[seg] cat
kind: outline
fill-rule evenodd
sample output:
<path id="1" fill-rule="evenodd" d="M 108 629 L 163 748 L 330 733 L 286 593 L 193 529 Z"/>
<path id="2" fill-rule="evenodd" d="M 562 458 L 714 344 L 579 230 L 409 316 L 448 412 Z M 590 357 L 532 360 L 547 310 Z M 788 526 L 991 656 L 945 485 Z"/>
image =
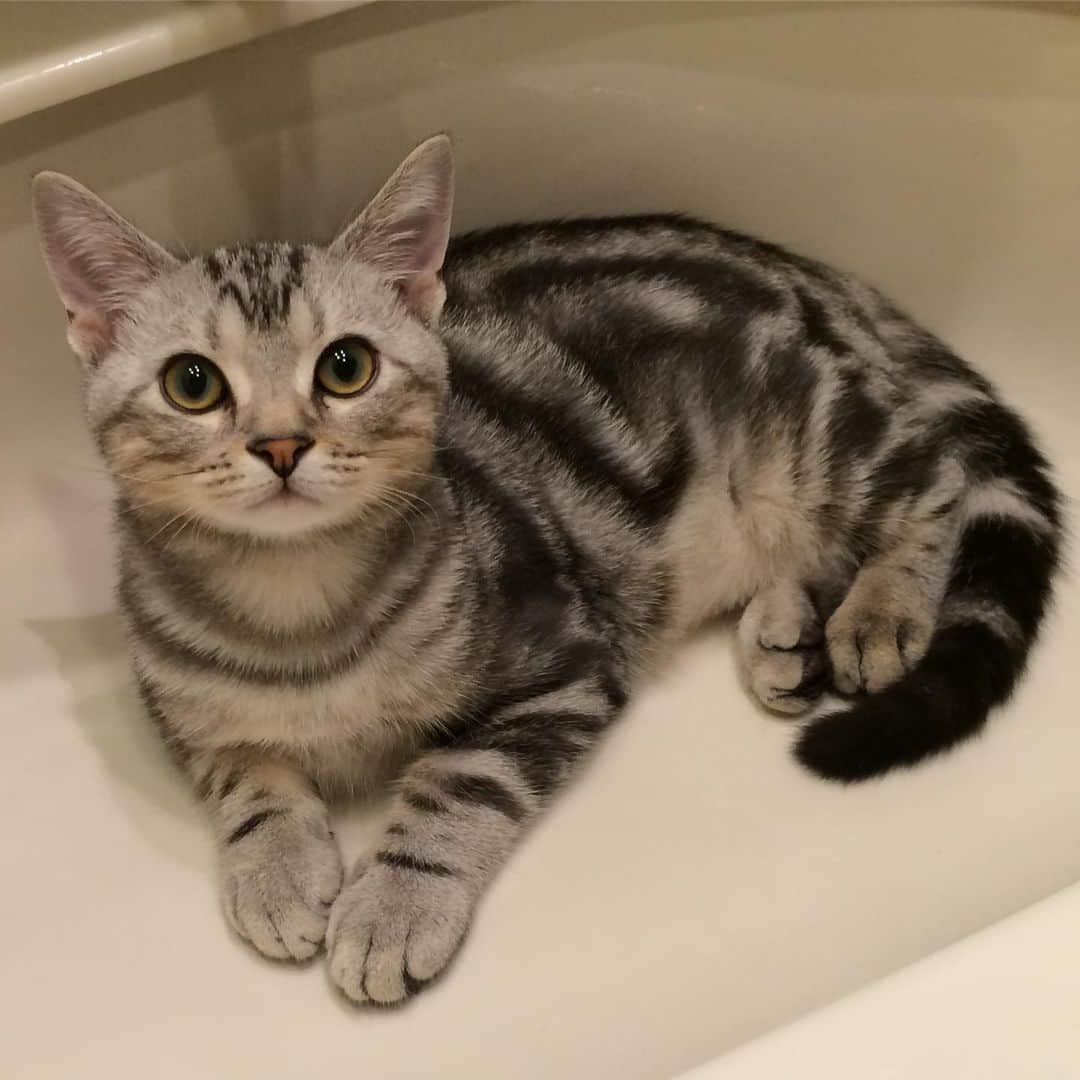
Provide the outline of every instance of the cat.
<path id="1" fill-rule="evenodd" d="M 304 960 L 326 943 L 331 979 L 354 1002 L 399 1003 L 440 973 L 460 946 L 479 896 L 520 837 L 620 714 L 634 685 L 679 638 L 715 615 L 738 612 L 738 665 L 753 695 L 770 710 L 800 715 L 831 689 L 851 698 L 800 727 L 794 754 L 818 775 L 849 783 L 917 762 L 976 732 L 1015 685 L 1048 604 L 1062 537 L 1061 500 L 1025 424 L 972 369 L 869 286 L 776 246 L 682 216 L 663 215 L 514 225 L 450 238 L 454 170 L 449 139 L 437 135 L 417 147 L 357 219 L 327 246 L 259 242 L 181 258 L 158 246 L 75 181 L 48 171 L 34 178 L 34 205 L 45 261 L 69 319 L 68 338 L 81 363 L 88 422 L 117 486 L 119 594 L 144 705 L 205 801 L 217 835 L 222 903 L 231 927 L 266 956 Z M 400 772 L 386 832 L 345 881 L 325 799 Z"/>

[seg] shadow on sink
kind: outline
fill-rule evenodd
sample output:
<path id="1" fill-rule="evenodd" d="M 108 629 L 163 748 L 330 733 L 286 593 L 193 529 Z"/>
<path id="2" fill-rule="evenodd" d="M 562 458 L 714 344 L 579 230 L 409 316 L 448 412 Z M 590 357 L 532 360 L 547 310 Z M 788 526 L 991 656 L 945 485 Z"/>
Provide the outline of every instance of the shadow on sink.
<path id="1" fill-rule="evenodd" d="M 49 647 L 55 659 L 58 672 L 70 689 L 70 713 L 103 762 L 124 808 L 143 836 L 172 857 L 189 864 L 206 865 L 210 855 L 209 828 L 181 770 L 171 758 L 139 700 L 129 668 L 127 646 L 121 616 L 114 612 L 87 616 L 27 619 L 24 625 Z"/>

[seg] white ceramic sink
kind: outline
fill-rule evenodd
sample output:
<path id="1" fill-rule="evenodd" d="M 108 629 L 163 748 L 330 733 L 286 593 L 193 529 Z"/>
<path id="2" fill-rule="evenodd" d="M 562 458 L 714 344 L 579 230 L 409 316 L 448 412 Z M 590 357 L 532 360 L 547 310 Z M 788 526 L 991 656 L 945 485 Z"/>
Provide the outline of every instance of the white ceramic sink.
<path id="1" fill-rule="evenodd" d="M 227 934 L 216 905 L 209 829 L 135 704 L 113 601 L 107 484 L 82 426 L 76 372 L 29 223 L 28 178 L 43 166 L 75 174 L 165 243 L 196 248 L 258 235 L 297 238 L 329 234 L 423 134 L 449 128 L 458 142 L 460 227 L 547 216 L 668 208 L 706 215 L 864 273 L 989 374 L 1035 424 L 1070 495 L 1080 494 L 1080 260 L 1080 18 L 1064 6 L 540 5 L 370 4 L 157 71 L 104 73 L 104 87 L 0 124 L 0 657 L 1 1077 L 287 1078 L 323 1072 L 377 1078 L 666 1078 L 714 1058 L 715 1077 L 1080 1076 L 1080 1050 L 1063 1024 L 1010 1029 L 1009 1016 L 1064 1017 L 1080 932 L 1076 902 L 1026 914 L 1047 930 L 997 950 L 1010 924 L 968 942 L 974 976 L 950 976 L 956 952 L 938 952 L 1080 880 L 1080 713 L 1073 681 L 1080 651 L 1080 585 L 1070 576 L 1023 688 L 978 741 L 918 771 L 845 791 L 802 774 L 787 754 L 791 729 L 755 709 L 738 688 L 726 630 L 692 641 L 641 698 L 589 771 L 527 842 L 484 903 L 472 936 L 448 977 L 401 1012 L 354 1012 L 331 993 L 319 963 L 297 970 L 262 961 Z M 13 6 L 0 8 L 1 61 L 18 66 L 42 40 L 19 47 Z M 981 1030 L 961 1016 L 971 985 L 1001 980 Z M 350 855 L 361 848 L 378 810 L 351 813 L 342 834 Z M 977 1071 L 963 1072 L 949 1033 L 986 1040 Z M 214 10 L 167 4 L 188 19 Z M 1026 1059 L 1054 1065 L 1017 1073 Z"/>

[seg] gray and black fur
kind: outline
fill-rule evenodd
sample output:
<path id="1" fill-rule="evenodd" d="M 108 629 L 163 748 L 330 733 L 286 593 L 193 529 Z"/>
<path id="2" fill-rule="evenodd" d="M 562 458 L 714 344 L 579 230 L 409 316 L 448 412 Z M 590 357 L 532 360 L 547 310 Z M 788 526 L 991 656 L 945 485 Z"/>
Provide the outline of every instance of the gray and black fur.
<path id="1" fill-rule="evenodd" d="M 515 605 L 568 592 L 604 649 L 613 703 L 622 703 L 634 657 L 665 622 L 671 597 L 668 567 L 631 566 L 591 549 L 589 526 L 553 509 L 544 493 L 552 481 L 603 507 L 644 550 L 661 544 L 693 479 L 718 459 L 727 465 L 728 486 L 714 491 L 736 519 L 752 493 L 754 467 L 790 439 L 793 500 L 806 565 L 794 573 L 809 592 L 819 624 L 826 623 L 859 569 L 889 558 L 903 532 L 926 530 L 911 542 L 910 564 L 895 568 L 900 580 L 918 578 L 926 559 L 946 563 L 947 575 L 929 648 L 897 681 L 843 711 L 813 720 L 801 733 L 796 756 L 814 771 L 839 780 L 862 780 L 898 765 L 910 765 L 976 731 L 1016 681 L 1047 605 L 1060 542 L 1060 500 L 1027 427 L 965 363 L 875 293 L 834 271 L 765 243 L 687 218 L 655 216 L 509 227 L 462 237 L 448 254 L 443 330 L 452 361 L 446 443 L 457 448 L 483 439 L 497 445 L 498 477 L 465 449 L 447 451 L 442 460 L 451 483 L 505 540 L 499 607 L 519 627 Z M 634 295 L 658 282 L 702 303 L 699 317 L 677 331 Z M 1007 492 L 1016 505 L 964 517 L 965 499 L 989 485 Z M 592 398 L 621 425 L 642 466 L 626 467 Z M 567 647 L 562 604 L 539 638 Z M 957 401 L 935 409 L 935 393 L 962 391 Z M 815 472 L 825 479 L 800 500 L 800 486 Z M 736 433 L 743 451 L 736 460 L 724 454 Z M 497 335 L 509 325 L 511 353 Z M 619 610 L 611 598 L 636 599 Z"/>
<path id="2" fill-rule="evenodd" d="M 458 947 L 478 898 L 521 834 L 617 718 L 639 677 L 669 645 L 710 616 L 739 611 L 739 665 L 752 693 L 771 709 L 798 714 L 832 688 L 850 700 L 801 728 L 795 756 L 814 773 L 849 782 L 915 763 L 976 732 L 1018 680 L 1048 603 L 1062 533 L 1060 498 L 1027 428 L 980 376 L 873 290 L 815 262 L 703 222 L 663 215 L 513 226 L 465 235 L 447 247 L 450 148 L 437 138 L 418 148 L 362 217 L 328 248 L 258 244 L 180 263 L 69 180 L 46 174 L 36 194 L 46 256 L 72 320 L 72 344 L 85 360 L 89 418 L 120 488 L 121 594 L 144 700 L 212 810 L 221 848 L 223 905 L 234 928 L 269 956 L 309 957 L 327 934 L 332 977 L 354 1001 L 398 1002 L 441 971 Z M 323 793 L 360 786 L 381 768 L 401 771 L 391 822 L 378 846 L 344 884 Z M 164 357 L 192 352 L 211 357 L 231 384 L 218 415 L 196 422 L 163 404 L 155 381 Z M 306 388 L 320 348 L 345 334 L 363 337 L 380 360 L 372 388 L 342 405 Z M 305 502 L 281 503 L 279 481 L 245 451 L 248 439 L 300 435 L 311 445 L 285 485 Z"/>

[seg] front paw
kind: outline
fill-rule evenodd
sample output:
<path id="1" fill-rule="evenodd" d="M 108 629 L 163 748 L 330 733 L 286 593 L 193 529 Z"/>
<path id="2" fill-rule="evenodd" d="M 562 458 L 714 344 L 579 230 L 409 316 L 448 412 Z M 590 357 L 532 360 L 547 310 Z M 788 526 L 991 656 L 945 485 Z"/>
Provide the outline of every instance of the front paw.
<path id="1" fill-rule="evenodd" d="M 458 949 L 468 927 L 472 904 L 468 889 L 449 867 L 403 856 L 381 853 L 374 861 L 359 868 L 359 876 L 341 892 L 332 909 L 327 940 L 331 979 L 354 1002 L 390 1005 L 405 1000 L 442 971 Z"/>
<path id="2" fill-rule="evenodd" d="M 230 926 L 264 955 L 278 959 L 307 960 L 316 953 L 324 938 L 331 906 L 341 887 L 342 870 L 339 852 L 325 820 L 306 821 L 290 811 L 266 811 L 254 813 L 243 825 L 255 822 L 251 829 L 238 828 L 226 838 L 220 850 L 222 903 Z"/>

